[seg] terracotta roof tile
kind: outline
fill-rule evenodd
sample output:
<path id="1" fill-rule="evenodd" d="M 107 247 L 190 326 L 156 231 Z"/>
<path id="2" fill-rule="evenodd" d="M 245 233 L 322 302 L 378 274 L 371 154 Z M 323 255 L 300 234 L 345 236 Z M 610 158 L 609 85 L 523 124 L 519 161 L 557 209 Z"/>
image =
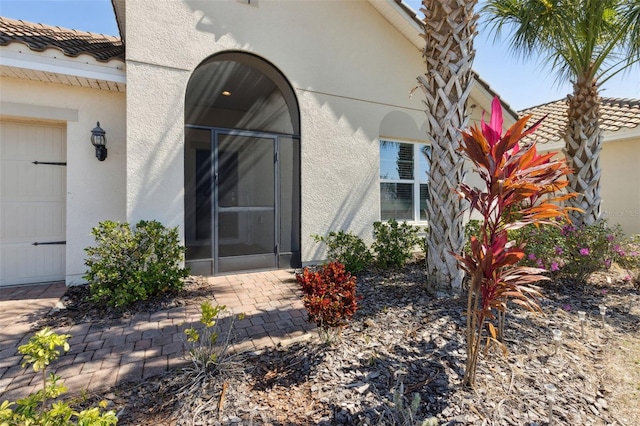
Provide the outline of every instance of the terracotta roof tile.
<path id="1" fill-rule="evenodd" d="M 547 115 L 541 126 L 533 135 L 533 139 L 540 143 L 552 142 L 561 140 L 561 135 L 564 130 L 567 120 L 566 116 L 567 104 L 565 99 L 563 99 L 519 111 L 520 116 L 531 114 L 532 116 L 529 123 L 534 123 L 538 120 Z M 640 126 L 640 99 L 630 99 L 610 98 L 602 97 L 600 111 L 602 116 L 601 125 L 602 129 L 613 132 L 625 128 L 634 128 Z"/>
<path id="2" fill-rule="evenodd" d="M 87 54 L 102 62 L 107 62 L 112 59 L 124 60 L 124 45 L 118 37 L 108 36 L 40 24 L 0 17 L 0 45 L 8 45 L 15 42 L 19 42 L 28 46 L 31 50 L 40 52 L 50 48 L 60 49 L 66 56 L 75 57 L 81 54 Z"/>

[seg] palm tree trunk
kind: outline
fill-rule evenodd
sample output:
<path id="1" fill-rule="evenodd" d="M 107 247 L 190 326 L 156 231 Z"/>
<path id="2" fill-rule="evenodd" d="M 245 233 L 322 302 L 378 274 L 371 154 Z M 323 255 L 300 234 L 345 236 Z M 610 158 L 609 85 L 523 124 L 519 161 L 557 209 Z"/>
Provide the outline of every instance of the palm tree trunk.
<path id="1" fill-rule="evenodd" d="M 431 144 L 430 169 L 427 210 L 429 229 L 427 236 L 427 284 L 430 292 L 438 296 L 461 293 L 463 274 L 451 252 L 460 253 L 464 244 L 464 236 L 461 212 L 464 206 L 463 202 L 454 191 L 463 180 L 463 158 L 457 151 L 460 139 L 459 129 L 467 127 L 466 103 L 471 89 L 471 68 L 474 56 L 473 41 L 478 16 L 473 11 L 478 0 L 423 0 L 423 28 L 426 44 L 423 54 L 427 67 L 427 73 L 417 78 L 426 96 L 426 113 L 430 127 L 428 138 Z"/>
<path id="2" fill-rule="evenodd" d="M 591 225 L 600 218 L 601 209 L 600 182 L 601 172 L 599 160 L 602 142 L 602 132 L 599 125 L 600 117 L 600 99 L 596 82 L 590 79 L 579 79 L 574 85 L 574 94 L 568 96 L 568 119 L 566 131 L 564 135 L 565 145 L 565 155 L 574 170 L 573 174 L 568 176 L 569 184 L 569 190 L 579 195 L 568 202 L 570 206 L 580 209 L 582 211 L 571 211 L 570 214 L 573 224 L 577 226 L 586 225 Z"/>

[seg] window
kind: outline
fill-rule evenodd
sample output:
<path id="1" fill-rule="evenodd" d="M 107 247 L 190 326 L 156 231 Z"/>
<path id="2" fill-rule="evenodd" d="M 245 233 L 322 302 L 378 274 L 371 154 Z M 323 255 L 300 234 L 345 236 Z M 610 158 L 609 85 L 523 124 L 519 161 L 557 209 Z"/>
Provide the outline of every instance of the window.
<path id="1" fill-rule="evenodd" d="M 409 143 L 380 140 L 380 198 L 381 220 L 395 219 L 399 221 L 426 221 L 426 206 L 428 191 L 428 184 L 430 148 L 427 144 Z"/>

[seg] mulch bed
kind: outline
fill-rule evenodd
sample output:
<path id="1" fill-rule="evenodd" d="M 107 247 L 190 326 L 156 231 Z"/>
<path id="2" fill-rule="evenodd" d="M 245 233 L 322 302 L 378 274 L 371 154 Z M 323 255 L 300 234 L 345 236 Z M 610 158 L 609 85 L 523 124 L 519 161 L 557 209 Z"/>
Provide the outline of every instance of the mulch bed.
<path id="1" fill-rule="evenodd" d="M 189 371 L 177 371 L 139 383 L 125 384 L 89 398 L 84 404 L 106 399 L 111 408 L 120 413 L 120 425 L 207 425 L 230 424 L 307 425 L 407 425 L 430 418 L 438 425 L 548 425 L 549 406 L 544 386 L 553 384 L 557 390 L 552 410 L 554 425 L 640 425 L 640 410 L 636 401 L 640 390 L 640 288 L 624 280 L 625 272 L 618 270 L 595 274 L 585 286 L 557 280 L 543 285 L 542 315 L 535 315 L 513 306 L 508 313 L 505 340 L 508 356 L 492 346 L 480 357 L 476 387 L 472 390 L 461 387 L 466 357 L 464 312 L 466 299 L 432 300 L 424 289 L 424 264 L 421 259 L 398 271 L 373 271 L 358 275 L 358 291 L 362 297 L 360 309 L 337 343 L 330 346 L 315 340 L 236 356 L 216 375 L 204 379 Z M 83 289 L 69 289 L 67 307 L 43 320 L 43 324 L 55 326 L 81 321 L 107 321 L 120 315 L 131 315 L 140 310 L 146 312 L 198 301 L 207 294 L 206 284 L 195 278 L 183 291 L 135 306 L 126 312 L 117 312 L 83 303 Z M 583 336 L 577 311 L 588 313 Z M 562 330 L 562 340 L 555 346 L 551 330 Z M 414 397 L 420 399 L 414 414 L 407 409 Z M 604 326 L 597 307 L 608 306 Z"/>

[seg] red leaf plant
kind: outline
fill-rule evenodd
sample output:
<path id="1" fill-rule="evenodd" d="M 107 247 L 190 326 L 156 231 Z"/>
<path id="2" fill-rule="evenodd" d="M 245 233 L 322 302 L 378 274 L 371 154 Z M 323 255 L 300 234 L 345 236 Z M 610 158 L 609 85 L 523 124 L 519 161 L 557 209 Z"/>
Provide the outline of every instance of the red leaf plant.
<path id="1" fill-rule="evenodd" d="M 537 154 L 535 144 L 524 145 L 520 140 L 534 132 L 542 120 L 524 130 L 530 116 L 522 117 L 502 135 L 502 111 L 500 101 L 495 97 L 492 103 L 491 120 L 486 124 L 483 117 L 480 128 L 476 126 L 462 132 L 462 140 L 459 151 L 470 160 L 485 185 L 482 190 L 463 183 L 458 187 L 458 194 L 470 202 L 470 209 L 478 212 L 482 217 L 479 237 L 471 237 L 469 254 L 456 255 L 460 266 L 471 276 L 468 296 L 467 319 L 467 360 L 463 384 L 470 387 L 474 386 L 479 350 L 484 328 L 488 328 L 487 345 L 493 342 L 498 344 L 506 355 L 506 347 L 498 341 L 496 328 L 492 322 L 496 320 L 496 313 L 504 315 L 508 299 L 530 311 L 541 311 L 536 298 L 541 295 L 533 283 L 547 278 L 542 275 L 544 269 L 516 266 L 524 256 L 524 242 L 518 243 L 509 240 L 508 231 L 530 224 L 551 224 L 556 217 L 567 217 L 567 208 L 561 206 L 562 202 L 574 195 L 559 192 L 568 184 L 564 177 L 572 172 L 563 159 L 555 159 L 556 153 Z"/>
<path id="2" fill-rule="evenodd" d="M 303 301 L 309 315 L 309 322 L 315 322 L 319 329 L 321 337 L 328 343 L 338 336 L 340 331 L 357 311 L 356 278 L 346 271 L 344 265 L 338 262 L 331 262 L 313 271 L 306 267 L 301 273 L 295 276 L 304 294 Z"/>

